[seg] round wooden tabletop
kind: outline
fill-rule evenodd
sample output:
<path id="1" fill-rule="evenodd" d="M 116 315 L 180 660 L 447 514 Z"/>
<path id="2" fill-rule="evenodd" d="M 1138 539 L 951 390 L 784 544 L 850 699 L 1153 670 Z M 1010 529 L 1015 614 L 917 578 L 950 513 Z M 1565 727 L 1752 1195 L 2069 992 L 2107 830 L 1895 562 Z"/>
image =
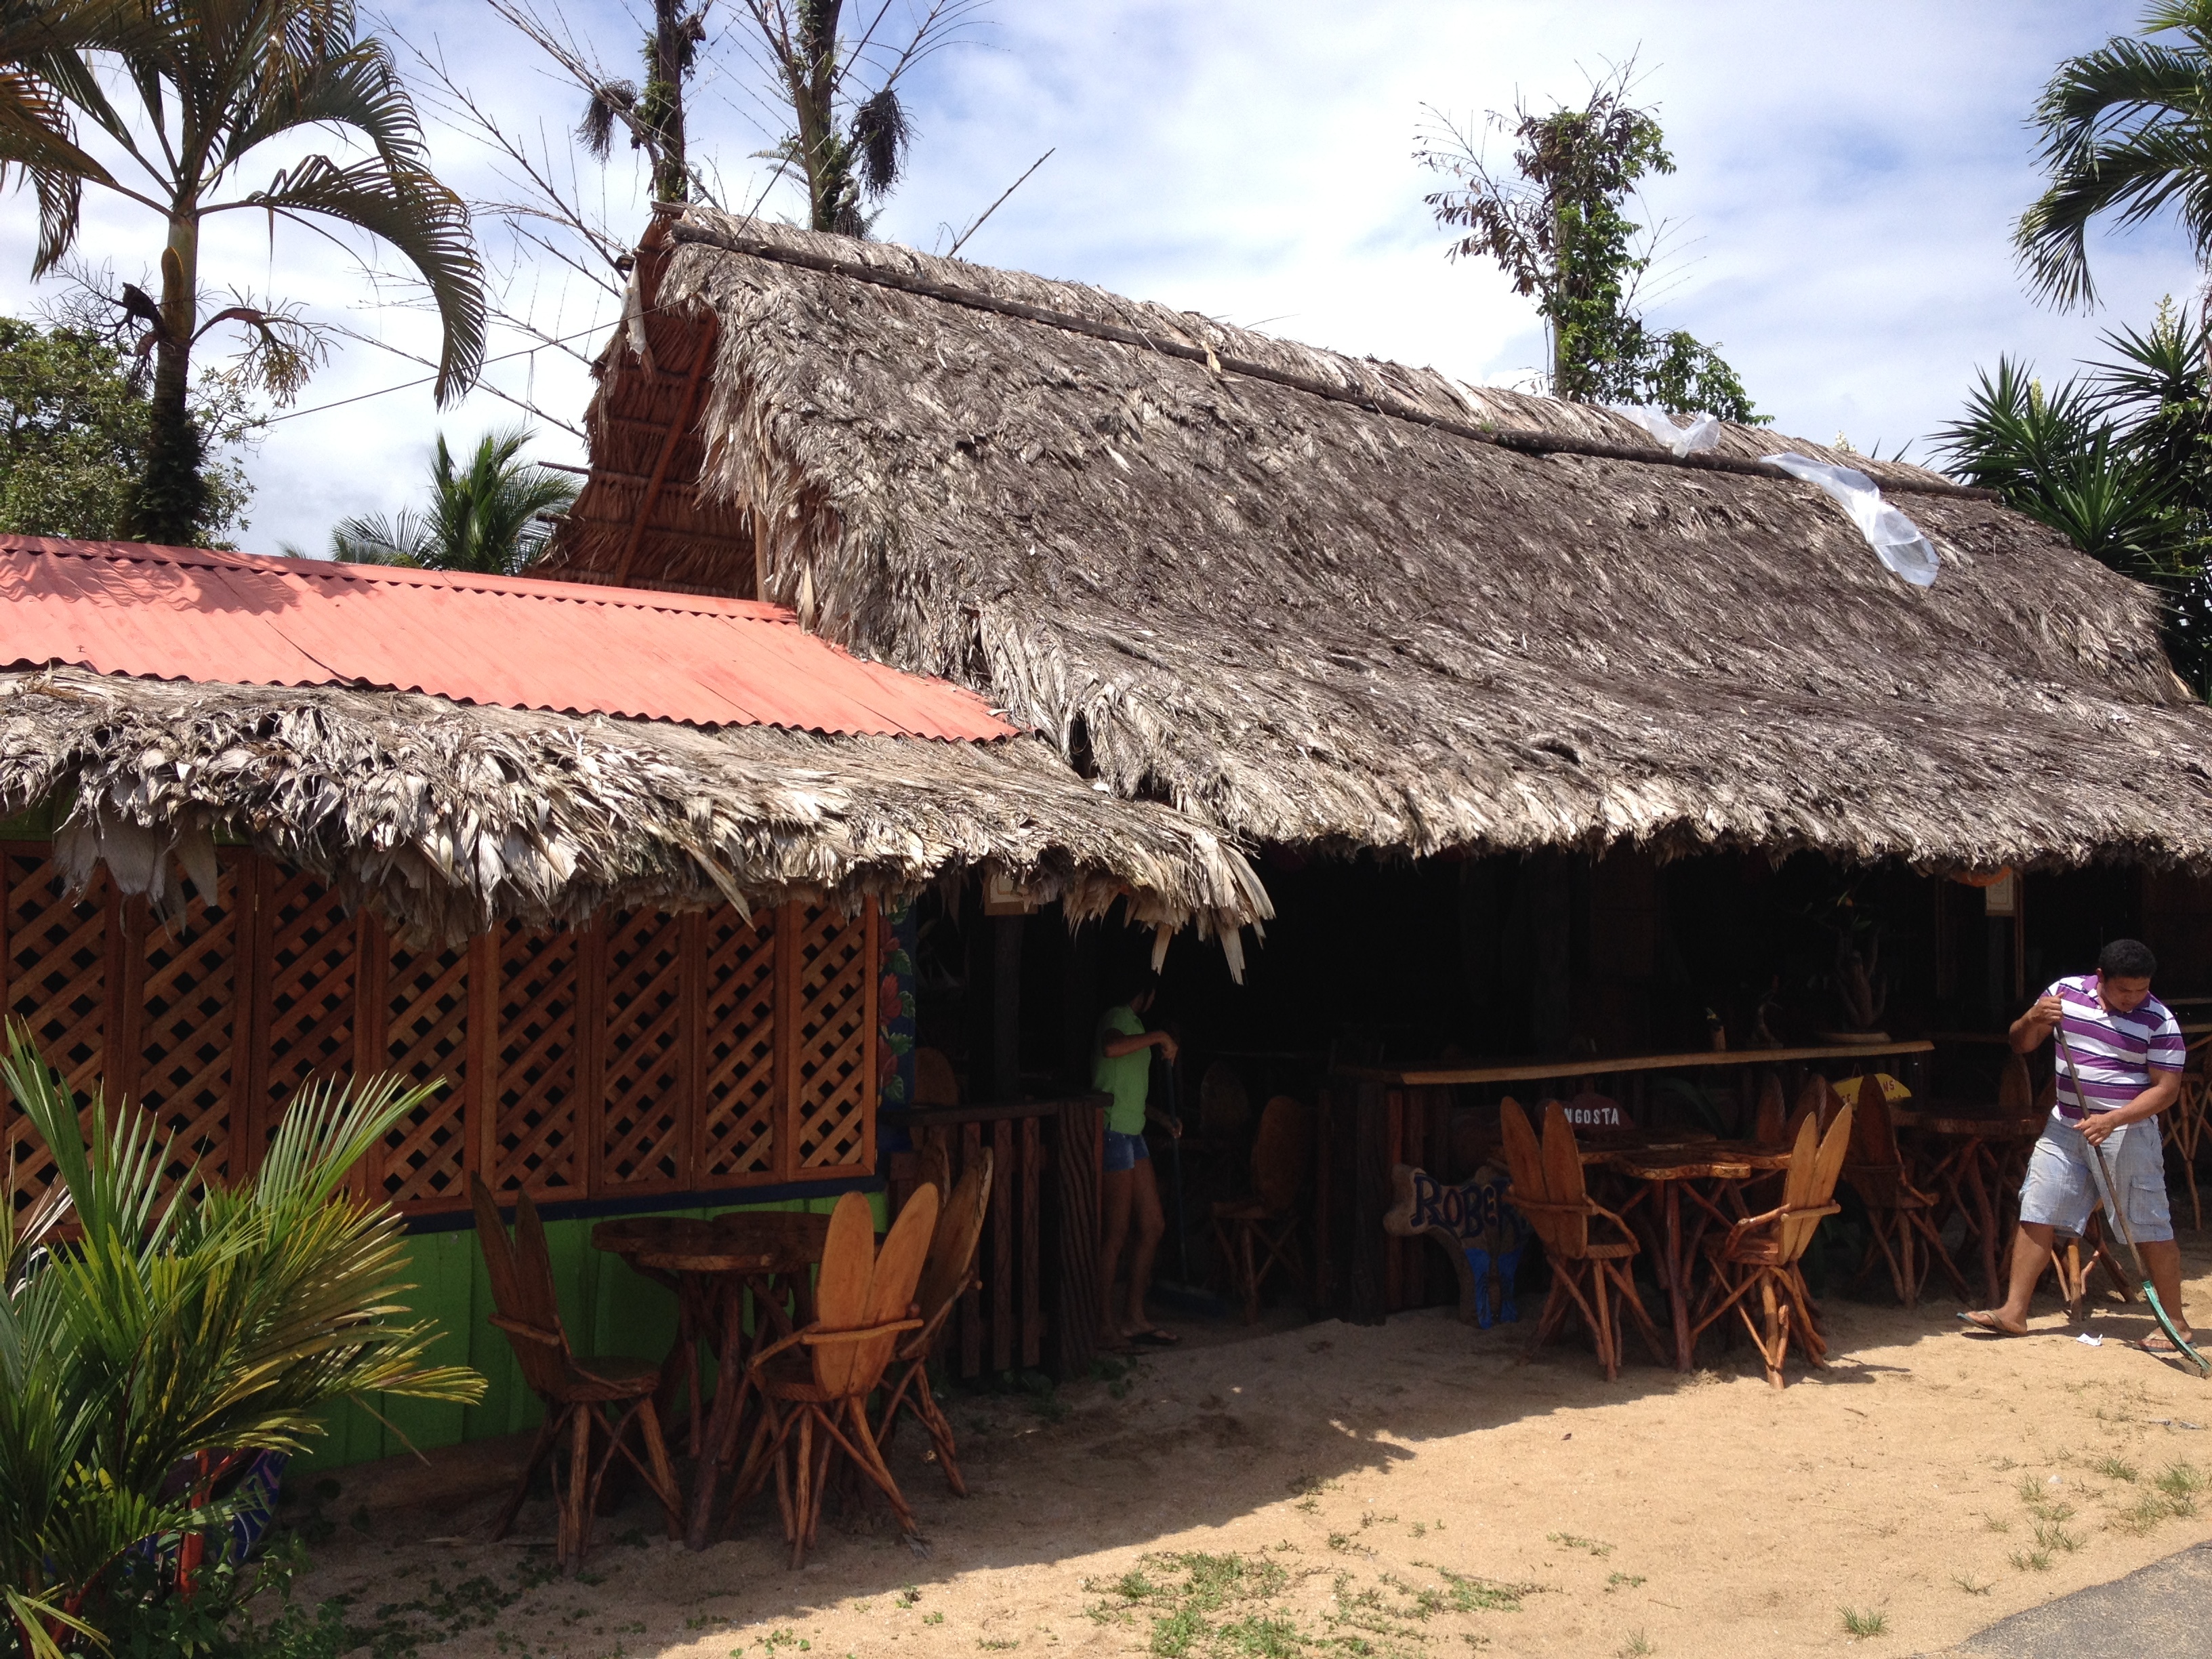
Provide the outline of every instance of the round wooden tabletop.
<path id="1" fill-rule="evenodd" d="M 820 1261 L 829 1233 L 830 1217 L 801 1212 L 757 1211 L 733 1212 L 710 1220 L 664 1217 L 637 1218 L 600 1223 L 592 1231 L 593 1247 L 621 1255 L 640 1267 L 675 1273 L 787 1273 L 803 1271 Z"/>
<path id="2" fill-rule="evenodd" d="M 1656 1145 L 1613 1153 L 1605 1160 L 1613 1169 L 1632 1178 L 1650 1181 L 1711 1179 L 1741 1180 L 1786 1169 L 1790 1159 L 1789 1152 L 1744 1143 L 1707 1141 L 1669 1146 Z"/>
<path id="3" fill-rule="evenodd" d="M 1940 1107 L 1921 1110 L 1893 1107 L 1891 1114 L 1893 1127 L 1948 1138 L 1997 1139 L 2033 1139 L 2040 1134 L 2048 1114 L 2039 1112 L 2030 1115 L 1979 1114 Z"/>

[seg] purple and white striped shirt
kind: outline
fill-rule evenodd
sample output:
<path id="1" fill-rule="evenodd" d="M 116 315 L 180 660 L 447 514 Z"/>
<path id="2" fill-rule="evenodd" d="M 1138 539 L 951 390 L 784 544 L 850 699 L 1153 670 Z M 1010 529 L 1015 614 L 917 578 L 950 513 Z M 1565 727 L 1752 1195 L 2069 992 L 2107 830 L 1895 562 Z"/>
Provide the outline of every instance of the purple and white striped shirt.
<path id="1" fill-rule="evenodd" d="M 2106 1111 L 2124 1106 L 2150 1087 L 2150 1071 L 2180 1072 L 2186 1066 L 2186 1042 L 2172 1012 L 2154 995 L 2127 1014 L 2112 1012 L 2100 1006 L 2095 974 L 2058 980 L 2045 994 L 2060 997 L 2063 1008 L 2063 1029 L 2090 1111 Z M 2063 1059 L 2056 1055 L 2057 1110 L 2064 1117 L 2079 1118 L 2084 1103 L 2077 1099 Z"/>

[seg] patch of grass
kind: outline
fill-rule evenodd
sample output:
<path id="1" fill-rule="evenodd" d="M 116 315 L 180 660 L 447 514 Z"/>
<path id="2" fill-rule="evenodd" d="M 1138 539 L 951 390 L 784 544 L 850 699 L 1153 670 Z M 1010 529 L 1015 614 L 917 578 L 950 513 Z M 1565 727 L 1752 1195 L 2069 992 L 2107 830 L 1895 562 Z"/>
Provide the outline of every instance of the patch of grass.
<path id="1" fill-rule="evenodd" d="M 1439 1566 L 1431 1568 L 1447 1584 L 1454 1611 L 1464 1612 L 1482 1611 L 1520 1612 L 1523 1598 L 1541 1588 L 1534 1583 L 1511 1583 L 1460 1574 Z"/>
<path id="2" fill-rule="evenodd" d="M 2092 1466 L 2095 1472 L 2109 1479 L 2130 1483 L 2139 1480 L 2139 1473 L 2136 1467 L 2120 1456 L 2108 1455 Z"/>
<path id="3" fill-rule="evenodd" d="M 1622 1589 L 1633 1589 L 1640 1587 L 1648 1581 L 1644 1576 L 1626 1574 L 1617 1571 L 1609 1574 L 1605 1589 L 1607 1593 Z"/>
<path id="4" fill-rule="evenodd" d="M 2154 1485 L 2170 1501 L 2177 1516 L 2194 1513 L 2196 1497 L 2203 1491 L 2207 1483 L 2204 1473 L 2188 1462 L 2178 1461 L 2168 1465 L 2156 1478 Z"/>
<path id="5" fill-rule="evenodd" d="M 942 1611 L 933 1611 L 924 1615 L 921 1622 L 925 1625 L 940 1625 L 944 1623 L 945 1616 Z"/>
<path id="6" fill-rule="evenodd" d="M 910 1608 L 918 1603 L 922 1595 L 917 1585 L 909 1583 L 902 1587 L 896 1594 L 896 1601 L 900 1607 Z"/>
<path id="7" fill-rule="evenodd" d="M 2018 1570 L 2025 1571 L 2048 1571 L 2053 1564 L 2050 1551 L 2039 1549 L 2033 1551 L 2014 1550 L 2009 1558 L 2012 1565 Z"/>
<path id="8" fill-rule="evenodd" d="M 1970 1574 L 1954 1575 L 1952 1582 L 1965 1593 L 1972 1595 L 1988 1595 L 1993 1588 L 1993 1583 L 1977 1583 Z"/>
<path id="9" fill-rule="evenodd" d="M 1328 1534 L 1326 1541 L 1328 1548 L 1341 1553 L 1349 1549 L 1352 1542 L 1351 1535 L 1341 1532 L 1332 1532 Z"/>
<path id="10" fill-rule="evenodd" d="M 2031 1473 L 2022 1474 L 2015 1485 L 2016 1493 L 2024 1504 L 2033 1505 L 2044 1501 L 2044 1483 Z"/>
<path id="11" fill-rule="evenodd" d="M 1997 1472 L 2002 1473 L 2009 1472 L 2019 1466 L 2016 1461 L 2008 1456 L 2000 1456 L 1994 1461 L 1992 1467 Z"/>
<path id="12" fill-rule="evenodd" d="M 795 1647 L 807 1645 L 802 1643 L 794 1632 L 788 1627 L 778 1627 L 763 1638 L 763 1646 L 764 1652 L 773 1655 L 779 1647 L 789 1646 Z"/>
<path id="13" fill-rule="evenodd" d="M 1984 1515 L 1984 1528 L 1994 1533 L 2003 1534 L 2010 1531 L 2012 1523 L 2009 1520 L 1991 1515 Z"/>
<path id="14" fill-rule="evenodd" d="M 988 1638 L 978 1637 L 976 1645 L 981 1650 L 995 1651 L 1010 1650 L 1019 1648 L 1020 1638 Z"/>
<path id="15" fill-rule="evenodd" d="M 1839 1608 L 1843 1626 L 1846 1632 L 1855 1638 L 1869 1638 L 1885 1634 L 1887 1629 L 1887 1614 L 1881 1611 L 1844 1607 Z"/>
<path id="16" fill-rule="evenodd" d="M 2080 1536 L 2069 1532 L 2058 1523 L 2038 1522 L 2034 1529 L 2039 1547 L 2046 1550 L 2057 1549 L 2070 1553 L 2081 1548 L 2085 1540 Z"/>
<path id="17" fill-rule="evenodd" d="M 1409 1530 L 1410 1535 L 1416 1539 L 1424 1538 L 1428 1529 L 1426 1522 L 1417 1521 L 1410 1524 Z"/>
<path id="18" fill-rule="evenodd" d="M 1620 1648 L 1616 1650 L 1620 1659 L 1646 1659 L 1658 1650 L 1641 1627 L 1631 1631 Z"/>
<path id="19" fill-rule="evenodd" d="M 1547 1534 L 1547 1540 L 1567 1548 L 1585 1551 L 1593 1557 L 1601 1559 L 1610 1554 L 1613 1547 L 1611 1544 L 1568 1533 Z"/>

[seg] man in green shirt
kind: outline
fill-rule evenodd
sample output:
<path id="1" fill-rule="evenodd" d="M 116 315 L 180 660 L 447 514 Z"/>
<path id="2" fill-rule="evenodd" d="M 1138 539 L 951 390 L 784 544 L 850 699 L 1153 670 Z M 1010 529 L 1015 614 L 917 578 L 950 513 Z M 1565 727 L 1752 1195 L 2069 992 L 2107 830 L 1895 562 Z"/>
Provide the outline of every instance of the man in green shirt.
<path id="1" fill-rule="evenodd" d="M 1101 1014 L 1093 1039 L 1092 1087 L 1112 1097 L 1105 1126 L 1103 1188 L 1103 1236 L 1099 1265 L 1102 1341 L 1109 1349 L 1121 1350 L 1133 1342 L 1166 1346 L 1178 1339 L 1152 1323 L 1144 1309 L 1154 1256 L 1165 1222 L 1144 1133 L 1147 1114 L 1152 1050 L 1158 1048 L 1171 1065 L 1178 1053 L 1174 1039 L 1164 1031 L 1147 1030 L 1143 1018 L 1156 997 L 1157 980 L 1148 972 L 1134 976 L 1121 988 L 1127 994 Z M 1114 1288 L 1124 1249 L 1129 1249 L 1129 1286 L 1124 1317 L 1114 1306 Z M 1181 1124 L 1161 1119 L 1170 1133 L 1180 1134 Z"/>

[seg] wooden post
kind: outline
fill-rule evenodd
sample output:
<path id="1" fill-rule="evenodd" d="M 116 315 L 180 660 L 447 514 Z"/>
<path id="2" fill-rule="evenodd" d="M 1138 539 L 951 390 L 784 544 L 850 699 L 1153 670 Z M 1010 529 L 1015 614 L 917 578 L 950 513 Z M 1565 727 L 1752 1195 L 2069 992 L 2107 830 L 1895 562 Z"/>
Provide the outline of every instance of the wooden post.
<path id="1" fill-rule="evenodd" d="M 798 902 L 787 902 L 777 908 L 775 916 L 774 1079 L 775 1167 L 778 1181 L 792 1181 L 797 1173 L 800 1139 L 800 1110 L 797 1042 L 801 1005 L 800 963 L 803 914 Z"/>
<path id="2" fill-rule="evenodd" d="M 1026 918 L 1019 915 L 993 917 L 994 952 L 993 982 L 993 1099 L 1007 1103 L 1022 1098 L 1019 1069 L 1020 979 L 1023 933 Z"/>
<path id="3" fill-rule="evenodd" d="M 1369 1324 L 1384 1323 L 1389 1309 L 1390 1243 L 1382 1230 L 1382 1217 L 1390 1204 L 1389 1128 L 1389 1103 L 1383 1085 L 1361 1081 L 1355 1098 L 1352 1267 L 1349 1322 Z"/>
<path id="4" fill-rule="evenodd" d="M 1055 1182 L 1050 1231 L 1056 1278 L 1050 1309 L 1054 1335 L 1053 1372 L 1062 1382 L 1086 1377 L 1095 1358 L 1101 1316 L 1097 1284 L 1100 1218 L 1099 1199 L 1100 1164 L 1103 1115 L 1099 1096 L 1083 1096 L 1063 1103 L 1052 1127 Z"/>
<path id="5" fill-rule="evenodd" d="M 1041 1188 L 1044 1173 L 1044 1156 L 1039 1123 L 1036 1117 L 1024 1117 L 1019 1122 L 1020 1152 L 1021 1364 L 1032 1370 L 1042 1364 L 1045 1324 L 1040 1284 L 1042 1269 Z"/>
<path id="6" fill-rule="evenodd" d="M 469 940 L 466 1000 L 468 1025 L 464 1051 L 465 1070 L 463 1081 L 465 1170 L 497 1190 L 501 1033 L 500 1029 L 501 924 L 495 923 L 491 930 Z"/>
<path id="7" fill-rule="evenodd" d="M 576 969 L 574 1086 L 577 1098 L 576 1132 L 581 1141 L 578 1177 L 587 1196 L 599 1196 L 604 1187 L 603 1160 L 605 1058 L 607 1018 L 605 963 L 605 946 L 607 912 L 601 910 L 591 917 L 579 934 Z"/>

